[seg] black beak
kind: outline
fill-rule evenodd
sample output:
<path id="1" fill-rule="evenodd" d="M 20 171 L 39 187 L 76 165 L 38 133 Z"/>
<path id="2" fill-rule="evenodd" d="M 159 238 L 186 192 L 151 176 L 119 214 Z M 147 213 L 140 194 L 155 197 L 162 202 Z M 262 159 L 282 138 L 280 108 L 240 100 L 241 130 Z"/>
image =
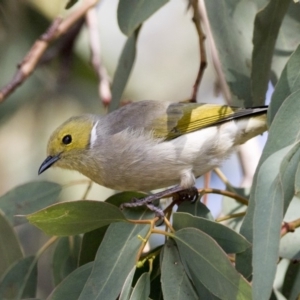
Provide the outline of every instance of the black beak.
<path id="1" fill-rule="evenodd" d="M 38 171 L 38 175 L 40 175 L 42 173 L 54 164 L 56 161 L 60 159 L 60 155 L 59 154 L 55 156 L 48 156 L 41 165 Z"/>

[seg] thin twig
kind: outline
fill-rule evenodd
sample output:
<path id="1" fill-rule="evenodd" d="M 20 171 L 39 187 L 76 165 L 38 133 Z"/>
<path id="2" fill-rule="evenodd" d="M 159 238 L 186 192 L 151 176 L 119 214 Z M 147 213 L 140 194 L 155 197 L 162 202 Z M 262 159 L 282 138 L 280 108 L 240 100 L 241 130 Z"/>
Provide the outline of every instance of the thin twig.
<path id="1" fill-rule="evenodd" d="M 211 179 L 211 172 L 207 172 L 204 176 L 204 189 L 205 189 L 209 188 Z M 203 202 L 203 204 L 207 205 L 208 199 L 208 194 L 204 194 L 202 202 Z"/>
<path id="2" fill-rule="evenodd" d="M 98 28 L 98 18 L 96 8 L 92 7 L 93 8 L 89 9 L 86 15 L 86 23 L 88 28 L 90 41 L 91 57 L 91 61 L 94 69 L 98 76 L 99 80 L 99 86 L 98 90 L 100 98 L 105 106 L 109 105 L 111 101 L 111 90 L 110 79 L 106 69 L 102 63 L 101 58 L 100 36 Z"/>
<path id="3" fill-rule="evenodd" d="M 296 228 L 300 227 L 300 218 L 293 221 L 289 222 L 284 222 L 281 229 L 281 237 L 282 237 L 288 233 L 290 232 L 294 232 Z"/>
<path id="4" fill-rule="evenodd" d="M 202 196 L 205 194 L 210 193 L 214 194 L 218 194 L 229 197 L 234 199 L 238 202 L 245 205 L 248 205 L 248 200 L 245 198 L 235 193 L 229 191 L 216 189 L 209 188 L 207 189 L 198 189 L 200 196 Z"/>
<path id="5" fill-rule="evenodd" d="M 205 41 L 206 37 L 202 29 L 201 24 L 201 17 L 199 7 L 198 0 L 190 0 L 190 5 L 192 6 L 193 10 L 193 16 L 192 21 L 194 22 L 197 33 L 199 40 L 200 60 L 200 64 L 197 76 L 193 88 L 191 99 L 192 102 L 196 102 L 198 88 L 199 88 L 204 72 L 204 71 L 207 66 L 207 58 L 204 41 Z"/>
<path id="6" fill-rule="evenodd" d="M 246 212 L 239 212 L 241 213 L 237 213 L 233 214 L 218 218 L 217 220 L 216 218 L 216 222 L 220 222 L 231 219 L 245 216 Z"/>
<path id="7" fill-rule="evenodd" d="M 86 200 L 87 196 L 91 189 L 93 182 L 94 181 L 89 181 L 89 183 L 84 194 L 82 198 L 82 200 Z"/>
<path id="8" fill-rule="evenodd" d="M 235 190 L 225 175 L 219 168 L 215 168 L 214 171 L 216 174 L 224 184 L 225 184 L 227 189 L 234 193 L 236 192 Z"/>
<path id="9" fill-rule="evenodd" d="M 42 56 L 51 43 L 59 37 L 66 33 L 80 18 L 82 18 L 90 8 L 96 5 L 99 0 L 86 0 L 83 4 L 79 9 L 75 11 L 64 20 L 60 17 L 55 19 L 45 33 L 41 35 L 39 39 L 35 42 L 20 64 L 18 65 L 18 69 L 10 82 L 0 90 L 0 103 L 2 102 L 19 86 L 30 76 L 36 67 Z"/>

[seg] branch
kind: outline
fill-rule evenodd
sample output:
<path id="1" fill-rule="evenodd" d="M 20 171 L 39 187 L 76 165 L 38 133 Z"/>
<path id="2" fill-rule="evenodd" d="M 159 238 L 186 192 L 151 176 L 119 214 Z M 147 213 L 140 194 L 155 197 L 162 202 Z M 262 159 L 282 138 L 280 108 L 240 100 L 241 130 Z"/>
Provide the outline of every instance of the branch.
<path id="1" fill-rule="evenodd" d="M 205 68 L 207 67 L 207 57 L 204 42 L 206 37 L 202 29 L 201 24 L 201 17 L 198 2 L 198 0 L 190 0 L 190 5 L 192 6 L 193 10 L 193 16 L 192 21 L 194 22 L 195 26 L 198 36 L 199 40 L 200 60 L 200 64 L 196 80 L 194 84 L 191 99 L 192 102 L 196 102 L 197 94 L 197 92 L 203 76 Z"/>
<path id="2" fill-rule="evenodd" d="M 66 33 L 78 20 L 84 16 L 89 9 L 97 4 L 98 0 L 86 0 L 80 8 L 65 19 L 59 17 L 54 20 L 45 33 L 41 35 L 39 39 L 34 43 L 32 47 L 26 55 L 23 60 L 18 66 L 18 68 L 15 74 L 10 82 L 0 90 L 0 103 L 2 102 L 19 86 L 30 76 L 36 67 L 42 56 L 51 43 L 58 38 Z"/>
<path id="3" fill-rule="evenodd" d="M 285 236 L 288 232 L 294 232 L 296 228 L 300 227 L 300 218 L 293 221 L 289 222 L 283 222 L 283 223 L 281 230 L 281 237 Z"/>
<path id="4" fill-rule="evenodd" d="M 95 7 L 91 7 L 93 8 L 89 9 L 86 15 L 86 21 L 89 33 L 91 53 L 91 61 L 95 71 L 97 73 L 99 80 L 99 95 L 104 105 L 108 106 L 111 101 L 111 90 L 110 79 L 104 66 L 101 61 L 101 52 L 98 25 L 98 18 Z"/>

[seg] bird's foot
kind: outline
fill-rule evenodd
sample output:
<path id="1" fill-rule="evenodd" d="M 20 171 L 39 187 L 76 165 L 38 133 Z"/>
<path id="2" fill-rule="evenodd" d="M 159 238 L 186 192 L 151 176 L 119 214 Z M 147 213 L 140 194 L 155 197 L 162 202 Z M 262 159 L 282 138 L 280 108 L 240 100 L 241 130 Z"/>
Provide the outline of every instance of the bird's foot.
<path id="1" fill-rule="evenodd" d="M 164 214 L 163 210 L 157 207 L 153 204 L 153 201 L 158 200 L 164 197 L 171 196 L 173 195 L 174 202 L 175 201 L 180 203 L 184 201 L 188 201 L 195 202 L 198 198 L 199 194 L 197 188 L 193 187 L 188 189 L 183 189 L 179 186 L 176 186 L 171 188 L 155 194 L 150 195 L 140 199 L 134 198 L 133 198 L 131 202 L 125 203 L 123 203 L 120 207 L 121 209 L 133 207 L 147 206 L 151 211 L 155 212 L 156 216 L 163 218 Z"/>

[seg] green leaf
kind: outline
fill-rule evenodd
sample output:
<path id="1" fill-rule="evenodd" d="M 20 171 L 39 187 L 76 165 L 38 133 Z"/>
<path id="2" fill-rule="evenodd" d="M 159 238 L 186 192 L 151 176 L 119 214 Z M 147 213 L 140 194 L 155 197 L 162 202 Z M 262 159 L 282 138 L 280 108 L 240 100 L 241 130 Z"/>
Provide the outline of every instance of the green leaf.
<path id="1" fill-rule="evenodd" d="M 153 0 L 149 1 L 141 0 L 132 0 L 129 2 L 126 0 L 120 0 L 119 3 L 117 12 L 118 22 L 120 28 L 123 33 L 128 36 L 131 36 L 136 29 L 147 19 L 153 14 L 160 8 L 168 2 L 168 0 Z"/>
<path id="2" fill-rule="evenodd" d="M 78 299 L 79 296 L 87 280 L 90 275 L 92 270 L 93 264 L 94 263 L 90 262 L 78 268 L 74 271 L 67 277 L 55 288 L 51 294 L 47 299 L 48 300 L 71 300 Z"/>
<path id="3" fill-rule="evenodd" d="M 126 85 L 132 69 L 135 60 L 136 54 L 136 45 L 140 29 L 139 26 L 134 32 L 127 40 L 120 56 L 118 63 L 117 68 L 115 72 L 112 84 L 112 102 L 110 103 L 109 110 L 110 112 L 118 108 L 121 100 L 122 95 Z"/>
<path id="4" fill-rule="evenodd" d="M 173 218 L 173 226 L 175 230 L 178 230 L 189 227 L 196 228 L 202 231 L 207 234 L 217 242 L 223 250 L 227 253 L 238 253 L 244 251 L 252 245 L 242 236 L 237 233 L 231 229 L 221 224 L 203 218 L 195 217 L 185 213 L 174 213 Z"/>
<path id="5" fill-rule="evenodd" d="M 94 261 L 97 251 L 102 241 L 107 230 L 109 225 L 107 225 L 89 232 L 85 233 L 83 237 L 80 251 L 79 264 L 80 266 L 92 261 Z"/>
<path id="6" fill-rule="evenodd" d="M 126 221 L 125 217 L 119 209 L 113 205 L 104 202 L 96 201 L 80 200 L 82 201 L 73 201 L 61 203 L 51 206 L 30 215 L 26 216 L 29 222 L 33 224 L 42 230 L 47 234 L 61 236 L 74 235 L 87 232 L 114 222 L 119 222 Z"/>
<path id="7" fill-rule="evenodd" d="M 0 299 L 13 299 L 17 300 L 19 299 L 26 298 L 35 297 L 37 284 L 37 263 L 36 257 L 32 256 L 23 258 L 14 263 L 3 275 L 0 281 Z"/>
<path id="8" fill-rule="evenodd" d="M 60 238 L 56 246 L 53 256 L 53 260 L 52 267 L 53 271 L 54 285 L 58 285 L 61 281 L 77 268 L 78 262 L 78 258 L 80 246 L 81 238 L 78 236 L 73 236 L 71 237 L 64 237 Z"/>
<path id="9" fill-rule="evenodd" d="M 189 201 L 185 201 L 180 204 L 177 210 L 177 212 L 188 213 L 192 215 L 204 218 L 211 220 L 215 220 L 214 219 L 210 211 L 207 207 L 207 206 L 202 203 L 201 201 L 197 201 L 194 203 L 193 203 Z"/>
<path id="10" fill-rule="evenodd" d="M 214 240 L 206 234 L 195 228 L 186 228 L 178 231 L 174 234 L 174 238 L 178 247 L 181 259 L 185 268 L 193 281 L 196 288 L 199 281 L 214 295 L 222 299 L 226 299 L 230 300 L 235 299 L 251 299 L 251 288 L 249 284 L 235 269 L 229 260 L 227 256 Z"/>
<path id="11" fill-rule="evenodd" d="M 292 261 L 290 263 L 286 272 L 282 288 L 282 294 L 288 299 L 296 299 L 299 297 L 300 291 L 300 264 Z"/>
<path id="12" fill-rule="evenodd" d="M 126 278 L 126 279 L 120 293 L 119 300 L 128 300 L 132 291 L 132 283 L 133 279 L 136 269 L 136 267 L 134 266 Z"/>
<path id="13" fill-rule="evenodd" d="M 58 201 L 58 196 L 61 191 L 61 186 L 55 183 L 51 182 L 43 181 L 45 182 L 31 182 L 17 187 L 13 189 L 4 195 L 0 197 L 0 209 L 4 212 L 6 216 L 13 225 L 19 225 L 28 221 L 24 218 L 14 218 L 15 215 L 21 215 L 33 213 L 35 211 L 41 209 Z"/>
<path id="14" fill-rule="evenodd" d="M 299 45 L 293 54 L 292 54 L 285 67 L 276 86 L 272 96 L 271 103 L 268 110 L 268 122 L 269 126 L 270 126 L 277 112 L 284 101 L 284 100 L 294 92 L 300 89 L 300 47 Z"/>
<path id="15" fill-rule="evenodd" d="M 180 258 L 178 250 L 173 240 L 169 239 L 168 240 L 164 247 L 163 254 L 161 270 L 161 282 L 164 298 L 166 300 L 179 300 L 184 299 L 188 300 L 195 299 L 199 299 L 194 289 L 192 284 L 189 279 Z"/>
<path id="16" fill-rule="evenodd" d="M 212 32 L 216 45 L 221 63 L 222 69 L 226 80 L 230 88 L 233 98 L 233 104 L 240 106 L 250 107 L 252 102 L 251 91 L 250 71 L 251 61 L 252 44 L 251 42 L 253 30 L 254 17 L 257 10 L 255 3 L 251 1 L 231 1 L 205 0 L 205 4 Z"/>
<path id="17" fill-rule="evenodd" d="M 147 271 L 146 273 L 143 273 L 138 280 L 134 288 L 130 297 L 130 300 L 144 300 L 142 299 L 148 300 L 148 299 L 150 292 L 150 275 Z"/>
<path id="18" fill-rule="evenodd" d="M 252 68 L 251 75 L 252 85 L 253 105 L 250 106 L 256 106 L 263 105 L 265 101 L 265 97 L 270 77 L 271 64 L 274 50 L 275 44 L 281 24 L 291 1 L 289 0 L 270 0 L 268 4 L 261 10 L 256 15 L 254 24 L 253 43 L 254 44 L 252 56 Z"/>
<path id="19" fill-rule="evenodd" d="M 10 266 L 15 262 L 23 257 L 22 249 L 19 241 L 14 230 L 11 225 L 2 213 L 0 210 L 0 278 L 8 268 Z"/>
<path id="20" fill-rule="evenodd" d="M 300 101 L 298 101 L 300 97 L 300 91 L 298 90 L 285 99 L 274 119 L 270 128 L 267 142 L 265 146 L 254 177 L 248 209 L 241 228 L 241 234 L 251 243 L 253 239 L 253 220 L 256 201 L 255 197 L 256 193 L 256 185 L 258 184 L 257 177 L 260 167 L 268 157 L 279 150 L 291 145 L 292 145 L 300 139 L 300 120 L 299 116 L 300 106 Z M 240 264 L 242 255 L 238 255 L 236 262 L 237 268 L 246 278 L 252 273 L 250 260 L 247 265 L 243 259 L 243 265 Z M 243 253 L 248 257 L 247 261 L 252 253 Z M 279 162 L 275 163 L 279 165 Z"/>
<path id="21" fill-rule="evenodd" d="M 145 237 L 151 227 L 148 225 L 140 225 L 128 223 L 116 223 L 110 225 L 99 248 L 94 262 L 94 266 L 91 274 L 79 298 L 80 300 L 91 299 L 98 299 L 115 300 L 120 293 L 123 285 L 129 273 L 135 265 L 139 248 L 141 247 L 142 241 L 138 236 Z M 145 211 L 139 214 L 139 219 L 142 219 L 149 214 Z"/>

